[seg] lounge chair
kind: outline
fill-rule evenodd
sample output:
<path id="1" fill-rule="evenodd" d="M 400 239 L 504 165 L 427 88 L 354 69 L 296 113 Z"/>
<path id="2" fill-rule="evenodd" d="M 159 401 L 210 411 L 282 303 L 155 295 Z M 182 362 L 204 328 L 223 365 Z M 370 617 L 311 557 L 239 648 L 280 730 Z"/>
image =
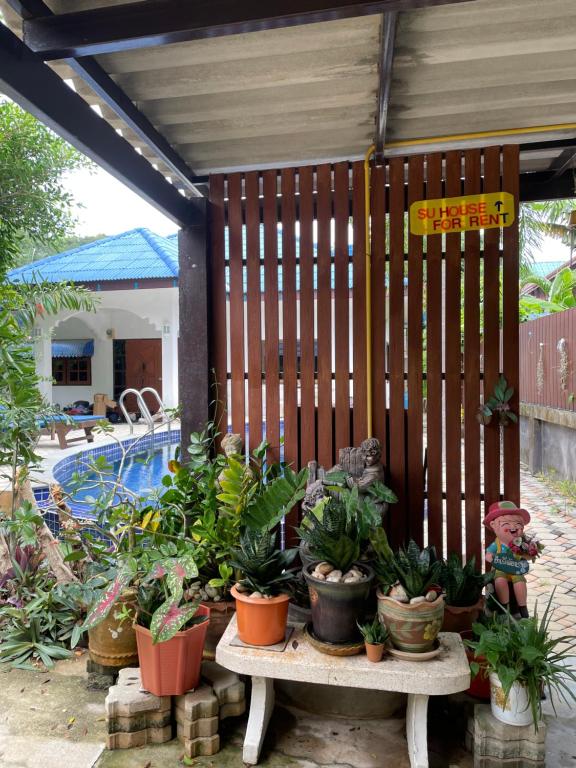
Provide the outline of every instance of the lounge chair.
<path id="1" fill-rule="evenodd" d="M 60 448 L 64 449 L 68 447 L 73 443 L 85 440 L 91 444 L 94 440 L 92 429 L 105 418 L 91 415 L 76 415 L 56 414 L 42 420 L 39 425 L 41 430 L 41 434 L 49 434 L 52 440 L 57 436 Z M 75 430 L 83 430 L 85 434 L 71 438 L 67 437 L 68 433 Z"/>

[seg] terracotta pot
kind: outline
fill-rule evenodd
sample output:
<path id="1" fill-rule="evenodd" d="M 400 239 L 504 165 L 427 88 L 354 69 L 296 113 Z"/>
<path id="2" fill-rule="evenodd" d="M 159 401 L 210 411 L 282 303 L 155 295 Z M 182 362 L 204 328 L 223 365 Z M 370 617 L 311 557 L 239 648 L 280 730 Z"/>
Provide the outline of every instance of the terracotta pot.
<path id="1" fill-rule="evenodd" d="M 254 598 L 239 592 L 234 586 L 230 591 L 236 602 L 236 606 L 238 633 L 240 640 L 248 645 L 261 646 L 273 645 L 282 641 L 285 637 L 290 596 L 283 594 L 270 598 Z"/>
<path id="2" fill-rule="evenodd" d="M 90 657 L 93 662 L 106 667 L 123 667 L 138 666 L 138 654 L 136 638 L 132 620 L 127 619 L 123 621 L 115 618 L 120 609 L 126 606 L 132 609 L 132 617 L 136 612 L 136 598 L 134 592 L 130 591 L 120 597 L 119 604 L 114 606 L 106 618 L 93 628 L 88 631 L 88 645 Z"/>
<path id="3" fill-rule="evenodd" d="M 366 642 L 365 643 L 366 654 L 369 661 L 374 662 L 380 662 L 383 656 L 385 647 L 384 643 L 378 643 L 374 644 Z"/>
<path id="4" fill-rule="evenodd" d="M 416 653 L 423 653 L 431 650 L 442 625 L 444 610 L 444 599 L 442 595 L 432 602 L 426 601 L 414 604 L 402 603 L 392 598 L 383 595 L 380 588 L 377 592 L 378 604 L 378 613 L 382 622 L 388 629 L 393 646 L 401 650 Z"/>
<path id="5" fill-rule="evenodd" d="M 484 598 L 481 596 L 477 603 L 473 605 L 464 607 L 454 606 L 445 603 L 444 617 L 441 631 L 461 633 L 471 631 L 473 622 L 476 622 L 484 606 Z"/>
<path id="6" fill-rule="evenodd" d="M 232 600 L 224 600 L 215 603 L 211 601 L 200 604 L 210 609 L 210 621 L 207 632 L 204 649 L 203 657 L 207 660 L 214 660 L 216 648 L 230 621 L 235 612 L 235 602 Z"/>
<path id="7" fill-rule="evenodd" d="M 350 643 L 359 638 L 359 633 L 357 624 L 358 620 L 363 618 L 365 604 L 370 592 L 370 587 L 374 577 L 374 571 L 368 566 L 363 563 L 354 563 L 366 575 L 363 581 L 353 583 L 331 582 L 321 580 L 311 575 L 319 561 L 304 568 L 303 573 L 308 585 L 310 596 L 313 628 L 315 636 L 322 641 L 338 644 Z"/>
<path id="8" fill-rule="evenodd" d="M 469 664 L 473 662 L 479 664 L 480 670 L 476 676 L 471 677 L 471 683 L 467 693 L 476 698 L 486 701 L 490 701 L 490 684 L 488 674 L 485 665 L 485 659 L 483 656 L 475 657 L 475 651 L 465 645 L 465 651 Z M 473 631 L 464 631 L 461 634 L 463 640 L 475 638 Z"/>
<path id="9" fill-rule="evenodd" d="M 492 714 L 498 720 L 506 724 L 516 726 L 524 726 L 533 724 L 533 718 L 530 706 L 527 688 L 519 683 L 513 683 L 507 699 L 505 696 L 500 679 L 494 672 L 489 675 L 491 696 L 490 697 Z"/>
<path id="10" fill-rule="evenodd" d="M 206 606 L 200 605 L 195 616 L 207 616 L 208 620 L 177 633 L 169 641 L 153 644 L 151 631 L 141 626 L 135 624 L 142 683 L 144 689 L 157 696 L 181 695 L 197 686 L 199 682 L 204 645 L 209 623 L 210 611 Z"/>

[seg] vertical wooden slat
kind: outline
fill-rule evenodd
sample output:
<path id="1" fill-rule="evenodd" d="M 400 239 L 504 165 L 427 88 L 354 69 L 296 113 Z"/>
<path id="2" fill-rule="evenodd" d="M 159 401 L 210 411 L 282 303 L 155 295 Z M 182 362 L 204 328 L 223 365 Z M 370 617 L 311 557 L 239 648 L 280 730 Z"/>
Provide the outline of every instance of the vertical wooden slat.
<path id="1" fill-rule="evenodd" d="M 372 435 L 380 440 L 383 452 L 382 462 L 388 468 L 387 439 L 387 414 L 386 347 L 386 227 L 385 166 L 376 166 L 371 172 L 371 259 L 372 263 L 371 274 L 372 328 L 372 384 L 373 416 Z"/>
<path id="2" fill-rule="evenodd" d="M 461 322 L 460 313 L 461 291 L 461 234 L 447 234 L 446 239 L 445 316 L 445 342 L 446 364 L 445 394 L 446 474 L 446 498 L 447 548 L 448 552 L 462 553 L 461 467 Z M 459 151 L 446 152 L 446 197 L 454 197 L 461 194 L 461 155 Z"/>
<path id="3" fill-rule="evenodd" d="M 299 251 L 300 273 L 300 373 L 301 395 L 300 422 L 300 455 L 301 467 L 316 458 L 315 395 L 315 350 L 314 305 L 315 301 L 313 283 L 314 256 L 313 251 L 313 173 L 310 165 L 299 169 L 299 200 L 300 246 Z"/>
<path id="4" fill-rule="evenodd" d="M 409 518 L 409 536 L 422 546 L 423 542 L 424 508 L 423 423 L 423 287 L 423 238 L 409 234 L 408 239 L 408 399 L 407 426 L 407 482 Z M 422 155 L 409 158 L 408 187 L 408 206 L 424 198 L 424 165 Z"/>
<path id="5" fill-rule="evenodd" d="M 348 163 L 344 162 L 334 165 L 334 208 L 335 230 L 334 265 L 334 303 L 335 391 L 335 443 L 336 457 L 339 449 L 350 445 L 350 414 L 349 339 L 350 335 L 349 324 L 349 263 L 348 240 L 349 202 L 348 190 L 349 184 Z"/>
<path id="6" fill-rule="evenodd" d="M 264 211 L 264 261 L 265 283 L 265 376 L 266 398 L 266 439 L 269 444 L 268 459 L 272 461 L 278 461 L 280 457 L 280 407 L 279 366 L 279 318 L 278 295 L 278 238 L 277 215 L 277 172 L 273 170 L 263 171 Z"/>
<path id="7" fill-rule="evenodd" d="M 211 259 L 212 307 L 212 319 L 213 335 L 211 341 L 211 355 L 214 372 L 216 392 L 214 392 L 215 402 L 214 421 L 221 433 L 226 432 L 227 388 L 227 342 L 226 319 L 225 245 L 224 175 L 220 174 L 210 175 L 210 237 Z"/>
<path id="8" fill-rule="evenodd" d="M 245 177 L 246 199 L 246 238 L 247 260 L 247 335 L 249 446 L 251 452 L 259 445 L 262 439 L 262 371 L 261 294 L 260 239 L 259 176 L 257 172 L 248 172 Z"/>
<path id="9" fill-rule="evenodd" d="M 480 464 L 480 426 L 476 417 L 480 401 L 480 232 L 470 231 L 465 234 L 464 291 L 464 382 L 465 454 L 465 476 L 466 558 L 475 557 L 477 566 L 481 567 L 482 560 L 481 553 Z M 466 195 L 476 195 L 481 193 L 481 150 L 473 149 L 465 151 L 465 184 L 464 191 Z"/>
<path id="10" fill-rule="evenodd" d="M 334 463 L 332 419 L 332 288 L 330 235 L 332 211 L 331 166 L 326 163 L 317 167 L 317 291 L 318 375 L 318 461 L 325 467 L 331 467 Z"/>
<path id="11" fill-rule="evenodd" d="M 353 209 L 353 442 L 357 447 L 367 436 L 366 389 L 367 385 L 366 372 L 366 243 L 365 220 L 366 215 L 364 166 L 361 161 L 353 163 L 353 197 L 352 201 Z"/>
<path id="12" fill-rule="evenodd" d="M 229 202 L 228 207 L 230 281 L 230 348 L 231 370 L 231 403 L 232 429 L 244 439 L 245 431 L 244 324 L 243 275 L 242 218 L 242 174 L 236 173 L 228 177 Z"/>
<path id="13" fill-rule="evenodd" d="M 428 512 L 428 543 L 436 546 L 439 554 L 443 551 L 443 469 L 442 465 L 443 445 L 442 373 L 443 369 L 442 314 L 442 237 L 438 235 L 427 236 L 426 248 L 427 264 L 426 345 L 427 388 L 427 490 Z M 437 199 L 442 197 L 442 158 L 440 154 L 433 154 L 426 157 L 427 172 L 426 195 L 427 199 Z"/>
<path id="14" fill-rule="evenodd" d="M 282 228 L 282 267 L 283 346 L 284 421 L 284 460 L 295 467 L 298 467 L 298 417 L 297 394 L 297 351 L 296 347 L 297 333 L 296 272 L 295 237 L 295 178 L 294 169 L 284 169 L 281 174 Z"/>
<path id="15" fill-rule="evenodd" d="M 518 301 L 519 273 L 518 207 L 519 189 L 519 148 L 515 145 L 505 145 L 503 149 L 503 169 L 502 190 L 512 194 L 516 202 L 515 220 L 512 226 L 504 228 L 503 237 L 503 370 L 509 385 L 515 389 L 510 405 L 513 412 L 519 415 L 519 386 L 518 329 L 519 318 Z M 519 504 L 520 500 L 520 479 L 519 475 L 520 457 L 519 424 L 510 424 L 504 431 L 504 492 L 505 498 Z M 556 352 L 556 343 L 553 350 Z"/>
<path id="16" fill-rule="evenodd" d="M 484 332 L 483 338 L 484 360 L 483 398 L 485 402 L 491 395 L 498 380 L 499 372 L 499 351 L 500 343 L 499 320 L 500 270 L 499 241 L 501 232 L 497 229 L 489 229 L 484 231 L 484 273 L 483 296 Z M 483 428 L 485 513 L 490 504 L 498 500 L 500 496 L 500 428 L 495 422 Z M 484 179 L 483 192 L 488 193 L 500 191 L 500 147 L 491 147 L 484 150 Z"/>
<path id="17" fill-rule="evenodd" d="M 389 426 L 391 439 L 389 465 L 391 486 L 398 497 L 398 504 L 394 507 L 390 522 L 392 541 L 397 547 L 405 542 L 407 531 L 406 478 L 404 399 L 405 386 L 404 381 L 404 199 L 404 158 L 396 157 L 389 161 L 390 181 L 390 245 L 389 312 L 389 375 L 390 401 Z"/>

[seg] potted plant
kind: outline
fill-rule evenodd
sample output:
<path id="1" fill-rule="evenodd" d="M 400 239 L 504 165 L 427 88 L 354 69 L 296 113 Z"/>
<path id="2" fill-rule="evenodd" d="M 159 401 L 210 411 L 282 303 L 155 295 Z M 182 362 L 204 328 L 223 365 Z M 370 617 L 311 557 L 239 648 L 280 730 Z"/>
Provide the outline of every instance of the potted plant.
<path id="1" fill-rule="evenodd" d="M 325 642 L 340 644 L 353 642 L 358 636 L 357 619 L 362 616 L 374 574 L 372 568 L 366 564 L 358 562 L 360 553 L 360 533 L 355 516 L 347 514 L 347 509 L 342 497 L 330 497 L 319 502 L 304 519 L 298 531 L 300 537 L 317 559 L 304 567 L 303 573 L 309 587 L 313 630 L 317 638 Z"/>
<path id="2" fill-rule="evenodd" d="M 541 702 L 543 689 L 547 690 L 554 706 L 554 696 L 558 696 L 566 702 L 576 701 L 576 695 L 567 683 L 576 681 L 576 672 L 570 667 L 570 658 L 576 646 L 572 637 L 550 637 L 549 626 L 553 599 L 552 595 L 540 620 L 536 611 L 531 618 L 514 619 L 508 612 L 493 618 L 489 624 L 474 624 L 474 631 L 479 639 L 465 642 L 474 650 L 476 659 L 481 656 L 490 676 L 491 698 L 491 707 L 494 717 L 507 724 L 521 726 L 532 724 L 537 730 L 542 714 Z M 473 673 L 478 673 L 478 664 L 474 661 L 471 665 Z"/>
<path id="3" fill-rule="evenodd" d="M 230 591 L 235 599 L 239 637 L 246 645 L 267 646 L 281 642 L 285 637 L 290 596 L 289 587 L 294 577 L 294 571 L 290 567 L 297 554 L 297 549 L 279 550 L 276 546 L 277 536 L 276 532 L 259 529 L 247 529 L 242 535 L 239 549 L 235 551 L 230 564 L 241 572 L 242 577 Z"/>
<path id="4" fill-rule="evenodd" d="M 372 662 L 380 662 L 385 650 L 385 645 L 388 638 L 388 632 L 386 628 L 380 621 L 377 614 L 373 621 L 365 624 L 358 624 L 358 627 L 364 639 L 367 658 Z"/>
<path id="5" fill-rule="evenodd" d="M 433 647 L 442 624 L 444 612 L 444 600 L 439 585 L 441 562 L 437 559 L 434 547 L 429 546 L 421 550 L 414 541 L 410 541 L 406 549 L 401 549 L 395 554 L 390 547 L 385 532 L 381 528 L 373 534 L 372 542 L 376 555 L 375 570 L 379 585 L 377 592 L 378 612 L 381 620 L 388 629 L 393 645 L 400 650 L 415 653 L 429 652 Z"/>
<path id="6" fill-rule="evenodd" d="M 91 629 L 103 620 L 119 602 L 129 585 L 137 590 L 138 611 L 135 626 L 139 659 L 143 687 L 157 696 L 179 695 L 197 686 L 200 675 L 200 668 L 210 610 L 196 601 L 184 602 L 186 581 L 195 578 L 199 572 L 190 551 L 174 556 L 166 556 L 165 552 L 150 552 L 144 551 L 123 560 L 113 581 L 93 606 L 84 623 L 84 629 Z"/>
<path id="7" fill-rule="evenodd" d="M 443 590 L 445 607 L 442 630 L 450 632 L 463 632 L 471 630 L 473 624 L 478 618 L 484 603 L 482 592 L 484 587 L 491 579 L 490 573 L 482 574 L 476 571 L 475 556 L 463 565 L 461 556 L 456 553 L 451 553 L 441 566 L 439 582 Z"/>

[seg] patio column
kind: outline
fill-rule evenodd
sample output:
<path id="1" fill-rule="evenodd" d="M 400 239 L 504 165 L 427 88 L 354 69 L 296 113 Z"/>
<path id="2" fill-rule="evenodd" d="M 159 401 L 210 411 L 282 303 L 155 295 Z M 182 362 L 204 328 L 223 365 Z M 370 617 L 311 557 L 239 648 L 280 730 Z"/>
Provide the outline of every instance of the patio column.
<path id="1" fill-rule="evenodd" d="M 178 337 L 179 333 L 178 328 L 178 306 L 172 306 L 170 316 L 166 318 L 162 324 L 162 398 L 166 406 L 170 408 L 175 408 L 178 404 Z"/>
<path id="2" fill-rule="evenodd" d="M 184 449 L 188 446 L 190 433 L 202 429 L 209 417 L 209 347 L 208 286 L 208 236 L 206 216 L 200 224 L 181 229 L 179 233 L 179 323 L 180 327 L 179 350 L 179 396 L 182 409 L 181 424 L 182 435 L 181 442 Z M 206 202 L 203 198 L 197 205 L 203 204 L 206 213 Z"/>
<path id="3" fill-rule="evenodd" d="M 38 387 L 41 393 L 50 405 L 53 401 L 52 396 L 52 353 L 50 329 L 36 326 L 33 330 L 34 353 L 36 362 L 36 371 L 40 379 Z"/>

